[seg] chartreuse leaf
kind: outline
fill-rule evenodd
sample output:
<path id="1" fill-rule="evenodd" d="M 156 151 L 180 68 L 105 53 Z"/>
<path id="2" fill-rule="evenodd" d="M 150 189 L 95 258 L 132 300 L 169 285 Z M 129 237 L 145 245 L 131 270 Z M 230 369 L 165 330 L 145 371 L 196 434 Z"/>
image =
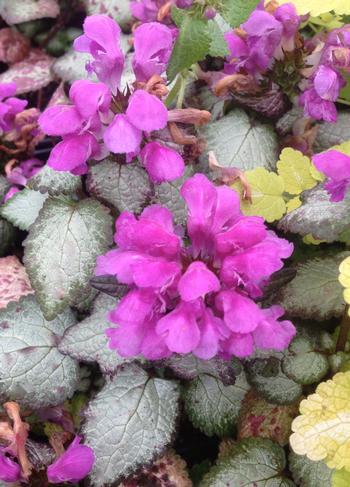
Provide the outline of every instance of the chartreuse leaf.
<path id="1" fill-rule="evenodd" d="M 335 317 L 340 316 L 344 313 L 345 303 L 342 294 L 342 288 L 338 280 L 339 274 L 339 266 L 343 259 L 349 255 L 348 252 L 343 252 L 331 257 L 310 259 L 296 266 L 296 277 L 277 293 L 276 299 L 280 305 L 284 307 L 288 315 L 305 319 L 315 319 L 320 321 Z"/>
<path id="2" fill-rule="evenodd" d="M 228 23 L 233 27 L 237 27 L 245 21 L 249 16 L 251 12 L 255 9 L 259 2 L 259 0 L 234 0 L 236 1 L 228 0 L 224 0 L 223 5 L 223 9 L 221 10 L 221 14 Z"/>
<path id="3" fill-rule="evenodd" d="M 344 469 L 340 469 L 342 470 L 338 470 L 333 473 L 332 482 L 332 487 L 349 487 L 350 483 L 350 472 Z"/>
<path id="4" fill-rule="evenodd" d="M 178 35 L 168 66 L 167 73 L 169 81 L 172 81 L 178 73 L 188 68 L 193 64 L 204 59 L 209 52 L 211 44 L 211 37 L 209 33 L 207 21 L 201 18 L 197 18 L 193 15 L 187 15 L 182 18 L 179 35 Z"/>
<path id="5" fill-rule="evenodd" d="M 288 460 L 288 466 L 292 474 L 293 479 L 299 487 L 314 487 L 318 486 L 327 487 L 332 487 L 332 480 L 333 470 L 331 469 L 322 461 L 315 462 L 310 460 L 304 455 L 298 455 L 291 451 Z"/>
<path id="6" fill-rule="evenodd" d="M 318 15 L 332 11 L 339 15 L 350 14 L 350 5 L 348 0 L 279 0 L 279 4 L 292 3 L 294 4 L 296 8 L 299 15 L 310 14 L 313 16 L 318 16 Z"/>
<path id="7" fill-rule="evenodd" d="M 178 385 L 174 382 L 148 377 L 147 373 L 137 366 L 129 364 L 123 367 L 112 379 L 108 380 L 103 388 L 89 404 L 85 414 L 86 420 L 83 429 L 85 441 L 93 450 L 96 460 L 90 477 L 93 485 L 97 487 L 113 484 L 122 477 L 127 476 L 141 466 L 152 461 L 153 457 L 161 453 L 171 440 L 173 435 L 179 408 L 178 404 L 179 396 Z"/>
<path id="8" fill-rule="evenodd" d="M 340 469 L 344 468 L 350 473 L 350 372 L 339 372 L 332 379 L 318 385 L 315 393 L 310 395 L 300 403 L 300 416 L 294 419 L 292 426 L 293 433 L 290 438 L 290 444 L 295 453 L 307 456 L 310 460 L 317 461 L 324 460 L 330 468 Z"/>
<path id="9" fill-rule="evenodd" d="M 76 322 L 75 318 L 71 311 L 67 310 L 52 321 L 46 321 L 43 316 L 38 304 L 33 296 L 26 296 L 19 301 L 10 303 L 5 310 L 0 310 L 0 402 L 7 400 L 18 401 L 22 406 L 34 409 L 42 407 L 61 404 L 67 398 L 72 396 L 78 384 L 79 374 L 78 362 L 69 357 L 62 355 L 58 350 L 57 346 L 65 330 Z"/>
<path id="10" fill-rule="evenodd" d="M 279 160 L 277 163 L 277 173 L 283 178 L 285 186 L 285 191 L 293 195 L 298 195 L 302 192 L 315 186 L 318 182 L 323 180 L 322 176 L 316 169 L 309 158 L 293 148 L 284 148 L 281 153 Z"/>
<path id="11" fill-rule="evenodd" d="M 27 231 L 37 218 L 40 211 L 48 195 L 25 188 L 23 190 L 16 193 L 1 207 L 0 214 L 3 217 L 11 223 L 21 229 Z"/>
<path id="12" fill-rule="evenodd" d="M 346 303 L 350 305 L 350 257 L 346 257 L 341 263 L 339 267 L 339 281 L 341 285 L 345 288 L 343 292 L 343 296 Z"/>
<path id="13" fill-rule="evenodd" d="M 69 305 L 73 306 L 79 304 L 90 295 L 91 289 L 89 285 L 89 280 L 92 276 L 97 256 L 105 252 L 112 241 L 112 219 L 105 207 L 95 200 L 87 199 L 78 202 L 66 199 L 51 199 L 46 200 L 38 218 L 30 228 L 29 234 L 24 243 L 25 248 L 24 261 L 27 272 L 41 308 L 47 319 L 53 319 Z"/>
<path id="14" fill-rule="evenodd" d="M 183 397 L 186 411 L 193 424 L 207 435 L 227 436 L 233 433 L 237 422 L 241 403 L 246 393 L 250 388 L 243 371 L 236 378 L 235 385 L 226 386 L 219 380 L 212 376 L 207 374 L 201 374 L 186 387 Z"/>
<path id="15" fill-rule="evenodd" d="M 232 447 L 228 453 L 219 459 L 217 463 L 204 477 L 198 487 L 250 487 L 254 486 L 265 487 L 295 487 L 295 485 L 290 479 L 286 478 L 283 472 L 286 466 L 286 460 L 283 448 L 269 439 L 255 438 L 251 438 L 240 441 L 237 445 Z"/>
<path id="16" fill-rule="evenodd" d="M 271 222 L 278 220 L 286 213 L 286 204 L 283 195 L 285 188 L 284 182 L 282 177 L 273 172 L 270 172 L 263 168 L 259 167 L 258 168 L 245 172 L 245 177 L 250 188 L 251 192 L 251 201 L 241 198 L 241 210 L 246 215 L 258 215 L 263 217 L 266 221 Z M 238 191 L 242 192 L 242 187 L 241 183 L 235 183 L 233 186 L 234 189 L 238 188 Z"/>

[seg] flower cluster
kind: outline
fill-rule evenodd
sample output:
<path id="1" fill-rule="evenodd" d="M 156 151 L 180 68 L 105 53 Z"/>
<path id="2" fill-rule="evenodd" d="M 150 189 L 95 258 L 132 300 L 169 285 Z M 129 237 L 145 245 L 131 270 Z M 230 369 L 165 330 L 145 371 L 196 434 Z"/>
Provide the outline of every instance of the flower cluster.
<path id="1" fill-rule="evenodd" d="M 312 160 L 316 168 L 325 175 L 328 179 L 324 186 L 330 195 L 330 200 L 334 202 L 342 201 L 350 185 L 350 158 L 347 154 L 335 149 L 333 149 L 317 154 L 312 157 Z"/>
<path id="2" fill-rule="evenodd" d="M 314 49 L 307 60 L 308 69 L 306 67 L 307 80 L 306 87 L 299 99 L 300 103 L 304 108 L 305 115 L 312 117 L 317 120 L 323 120 L 334 123 L 337 119 L 337 112 L 335 102 L 339 96 L 341 88 L 345 86 L 346 82 L 342 74 L 342 70 L 349 71 L 350 67 L 350 26 L 347 25 L 339 29 L 335 29 L 329 33 L 325 41 L 316 38 Z"/>
<path id="3" fill-rule="evenodd" d="M 198 174 L 186 180 L 181 189 L 181 194 L 188 207 L 187 236 L 173 225 L 171 211 L 158 205 L 147 207 L 138 218 L 128 212 L 123 212 L 116 221 L 115 241 L 118 247 L 97 259 L 96 275 L 113 275 L 121 283 L 130 286 L 129 292 L 123 297 L 108 318 L 119 327 L 106 330 L 112 348 L 116 349 L 121 356 L 134 356 L 142 354 L 149 359 L 158 359 L 170 356 L 173 352 L 184 354 L 191 352 L 202 359 L 209 359 L 217 355 L 228 358 L 232 356 L 244 357 L 252 354 L 255 348 L 282 350 L 287 346 L 296 332 L 290 321 L 277 321 L 283 314 L 283 310 L 279 305 L 263 309 L 254 302 L 254 298 L 259 297 L 271 274 L 283 266 L 282 260 L 291 255 L 294 246 L 267 229 L 261 217 L 245 217 L 240 212 L 238 195 L 226 186 L 215 187 L 204 175 Z"/>
<path id="4" fill-rule="evenodd" d="M 247 21 L 240 26 L 240 28 L 226 34 L 225 36 L 230 52 L 225 65 L 224 70 L 226 74 L 232 74 L 241 72 L 252 75 L 259 79 L 266 70 L 271 67 L 273 63 L 276 59 L 280 59 L 284 56 L 284 52 L 293 50 L 295 46 L 295 37 L 300 24 L 300 19 L 293 4 L 288 3 L 278 7 L 270 12 L 265 10 L 261 4 L 252 12 Z"/>
<path id="5" fill-rule="evenodd" d="M 164 129 L 173 119 L 162 100 L 162 95 L 167 92 L 164 81 L 160 76 L 165 70 L 170 56 L 174 40 L 173 32 L 165 25 L 155 22 L 142 25 L 134 31 L 134 53 L 132 64 L 136 78 L 133 91 L 130 95 L 122 95 L 118 92 L 124 64 L 124 56 L 119 46 L 120 28 L 112 19 L 104 15 L 96 15 L 87 18 L 84 23 L 84 34 L 75 40 L 74 47 L 79 51 L 89 52 L 94 60 L 88 66 L 88 70 L 96 73 L 100 81 L 96 83 L 86 80 L 79 80 L 73 83 L 69 93 L 71 105 L 58 105 L 47 108 L 41 116 L 39 121 L 42 129 L 47 135 L 63 137 L 61 141 L 52 149 L 47 165 L 57 170 L 71 171 L 75 175 L 85 174 L 88 169 L 87 162 L 90 158 L 101 160 L 111 153 L 125 156 L 125 162 L 130 162 L 134 157 L 138 156 L 153 182 L 158 183 L 175 179 L 183 175 L 185 166 L 182 157 L 172 149 L 150 138 L 152 132 Z"/>

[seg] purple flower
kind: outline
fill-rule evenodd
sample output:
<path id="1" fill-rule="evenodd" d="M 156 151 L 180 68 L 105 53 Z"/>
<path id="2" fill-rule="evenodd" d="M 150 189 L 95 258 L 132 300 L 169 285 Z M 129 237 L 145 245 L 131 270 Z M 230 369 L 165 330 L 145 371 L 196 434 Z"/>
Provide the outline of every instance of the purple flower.
<path id="1" fill-rule="evenodd" d="M 49 166 L 59 171 L 69 171 L 77 175 L 86 173 L 88 168 L 86 162 L 90 158 L 103 158 L 103 152 L 99 142 L 102 126 L 102 121 L 108 116 L 111 99 L 111 92 L 104 83 L 95 83 L 85 80 L 78 80 L 72 84 L 69 94 L 72 105 L 57 105 L 47 108 L 39 118 L 40 127 L 46 134 L 54 136 L 62 136 L 63 140 L 54 147 L 47 162 Z"/>
<path id="2" fill-rule="evenodd" d="M 312 157 L 312 160 L 316 168 L 325 175 L 328 179 L 324 186 L 331 196 L 330 201 L 337 202 L 343 200 L 346 192 L 350 184 L 350 157 L 342 152 L 335 150 L 328 150 L 328 151 L 317 154 Z"/>
<path id="3" fill-rule="evenodd" d="M 322 99 L 318 94 L 314 88 L 310 88 L 302 93 L 299 98 L 299 104 L 304 107 L 304 112 L 305 116 L 311 117 L 317 120 L 323 120 L 329 122 L 336 122 L 337 118 L 337 111 L 334 103 L 330 101 Z"/>
<path id="4" fill-rule="evenodd" d="M 157 183 L 174 180 L 184 175 L 185 166 L 183 159 L 177 152 L 172 149 L 166 147 L 157 142 L 151 142 L 146 144 L 141 152 L 140 157 L 142 163 L 147 171 L 152 182 Z"/>
<path id="5" fill-rule="evenodd" d="M 106 330 L 111 348 L 117 349 L 122 356 L 134 356 L 142 354 L 150 360 L 167 357 L 173 353 L 192 353 L 201 358 L 208 359 L 218 355 L 227 358 L 233 355 L 243 357 L 251 354 L 255 347 L 283 350 L 295 334 L 295 329 L 289 321 L 278 321 L 284 311 L 278 307 L 262 309 L 252 299 L 262 295 L 262 290 L 271 275 L 283 266 L 282 260 L 291 255 L 293 246 L 267 229 L 260 217 L 245 217 L 240 213 L 238 195 L 226 186 L 215 187 L 204 175 L 198 174 L 183 183 L 181 194 L 188 208 L 187 235 L 190 241 L 182 240 L 180 230 L 174 228 L 170 211 L 158 205 L 150 206 L 143 211 L 139 218 L 128 212 L 123 212 L 116 221 L 115 241 L 118 247 L 97 259 L 96 275 L 113 275 L 121 283 L 130 286 L 130 290 L 120 301 L 108 318 L 119 327 Z"/>
<path id="6" fill-rule="evenodd" d="M 92 449 L 85 445 L 80 445 L 81 437 L 77 436 L 73 441 L 65 452 L 52 464 L 48 467 L 47 472 L 48 479 L 50 483 L 55 483 L 68 482 L 75 483 L 86 477 L 90 472 L 93 466 L 95 460 L 95 456 Z"/>
<path id="7" fill-rule="evenodd" d="M 2 453 L 0 452 L 0 480 L 7 483 L 12 483 L 20 480 L 21 476 L 21 470 L 19 465 L 10 458 Z"/>
<path id="8" fill-rule="evenodd" d="M 14 123 L 16 115 L 24 110 L 28 103 L 28 101 L 17 98 L 13 96 L 16 92 L 16 83 L 1 83 L 0 86 L 0 135 L 4 134 L 3 133 L 11 131 L 14 127 Z"/>
<path id="9" fill-rule="evenodd" d="M 345 85 L 343 78 L 335 71 L 331 68 L 322 64 L 317 70 L 314 76 L 313 83 L 316 93 L 324 100 L 332 101 L 336 101 L 339 95 L 341 88 Z"/>
<path id="10" fill-rule="evenodd" d="M 96 74 L 99 80 L 107 85 L 115 94 L 119 86 L 124 64 L 124 55 L 120 47 L 120 42 L 121 30 L 117 23 L 107 15 L 93 15 L 86 18 L 83 25 L 84 34 L 75 39 L 74 44 L 74 49 L 79 52 L 87 52 L 91 54 L 94 60 L 89 64 L 88 69 L 93 70 Z"/>
<path id="11" fill-rule="evenodd" d="M 142 81 L 146 82 L 155 74 L 161 75 L 165 70 L 171 54 L 174 40 L 172 30 L 166 26 L 157 22 L 150 22 L 142 25 L 137 28 L 134 33 L 134 46 L 135 52 L 132 63 L 134 72 L 138 81 Z"/>
<path id="12" fill-rule="evenodd" d="M 19 165 L 14 167 L 6 176 L 7 180 L 11 183 L 20 186 L 26 186 L 28 178 L 29 179 L 39 172 L 43 165 L 44 165 L 43 161 L 36 158 L 32 158 L 21 162 Z"/>

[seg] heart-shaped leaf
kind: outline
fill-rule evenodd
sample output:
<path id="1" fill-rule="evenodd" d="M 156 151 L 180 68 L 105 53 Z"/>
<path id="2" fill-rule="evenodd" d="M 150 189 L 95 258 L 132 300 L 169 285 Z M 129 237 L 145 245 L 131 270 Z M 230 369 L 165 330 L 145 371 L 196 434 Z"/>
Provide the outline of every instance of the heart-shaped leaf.
<path id="1" fill-rule="evenodd" d="M 121 477 L 129 475 L 139 467 L 151 461 L 155 455 L 160 454 L 170 441 L 174 432 L 175 424 L 178 412 L 179 391 L 176 383 L 160 379 L 152 379 L 138 366 L 130 364 L 122 367 L 116 376 L 107 382 L 103 388 L 90 403 L 86 411 L 86 420 L 83 430 L 86 444 L 93 449 L 96 459 L 91 476 L 92 485 L 99 487 L 116 482 Z"/>
<path id="2" fill-rule="evenodd" d="M 27 185 L 30 189 L 43 193 L 47 193 L 52 196 L 57 196 L 61 194 L 73 194 L 81 189 L 81 176 L 76 176 L 68 172 L 62 171 L 56 171 L 48 166 L 46 164 L 38 173 L 28 180 Z"/>
<path id="3" fill-rule="evenodd" d="M 304 455 L 298 455 L 292 451 L 289 453 L 289 468 L 292 474 L 293 479 L 299 487 L 313 487 L 317 486 L 328 487 L 332 487 L 332 478 L 333 470 L 328 467 L 325 462 L 321 461 L 316 462 L 309 459 Z"/>
<path id="4" fill-rule="evenodd" d="M 61 404 L 67 398 L 73 395 L 79 379 L 79 370 L 78 363 L 69 357 L 64 356 L 58 351 L 57 346 L 66 328 L 75 323 L 75 316 L 68 310 L 54 320 L 49 322 L 44 319 L 38 304 L 33 296 L 26 296 L 19 301 L 10 303 L 6 309 L 0 311 L 0 399 L 5 400 L 16 400 L 23 406 L 35 409 L 42 407 Z"/>
<path id="5" fill-rule="evenodd" d="M 95 200 L 88 199 L 77 202 L 66 199 L 60 198 L 46 200 L 37 220 L 31 227 L 28 237 L 23 244 L 25 248 L 24 263 L 41 308 L 47 319 L 52 319 L 70 305 L 74 306 L 88 297 L 91 291 L 89 280 L 92 276 L 97 256 L 103 254 L 108 248 L 112 241 L 112 219 L 106 208 Z"/>

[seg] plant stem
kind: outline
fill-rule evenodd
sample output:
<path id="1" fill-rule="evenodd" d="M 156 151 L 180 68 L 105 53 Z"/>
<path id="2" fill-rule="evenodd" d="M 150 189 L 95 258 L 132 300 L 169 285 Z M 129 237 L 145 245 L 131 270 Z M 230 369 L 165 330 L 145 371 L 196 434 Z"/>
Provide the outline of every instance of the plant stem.
<path id="1" fill-rule="evenodd" d="M 346 306 L 340 325 L 339 333 L 336 345 L 336 352 L 343 351 L 345 351 L 345 348 L 347 341 L 350 329 L 349 305 L 346 305 Z"/>

